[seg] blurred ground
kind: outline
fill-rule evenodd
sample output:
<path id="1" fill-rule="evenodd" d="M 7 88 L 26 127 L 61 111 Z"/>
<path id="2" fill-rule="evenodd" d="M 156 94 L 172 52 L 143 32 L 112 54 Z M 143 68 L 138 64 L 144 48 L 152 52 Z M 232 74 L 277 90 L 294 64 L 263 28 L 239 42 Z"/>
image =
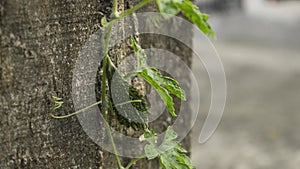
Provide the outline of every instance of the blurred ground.
<path id="1" fill-rule="evenodd" d="M 218 35 L 218 40 L 213 40 L 213 43 L 219 53 L 225 68 L 228 88 L 227 103 L 223 118 L 214 136 L 206 144 L 199 144 L 198 139 L 200 131 L 207 113 L 210 101 L 210 86 L 207 75 L 202 65 L 193 65 L 193 69 L 201 73 L 198 80 L 200 86 L 201 98 L 201 109 L 192 134 L 192 156 L 193 164 L 200 169 L 295 169 L 300 168 L 300 60 L 300 17 L 295 14 L 292 19 L 286 21 L 279 19 L 270 19 L 271 15 L 263 13 L 254 15 L 244 10 L 240 10 L 223 13 L 213 13 L 211 17 L 211 22 Z M 193 43 L 197 46 L 197 38 Z"/>

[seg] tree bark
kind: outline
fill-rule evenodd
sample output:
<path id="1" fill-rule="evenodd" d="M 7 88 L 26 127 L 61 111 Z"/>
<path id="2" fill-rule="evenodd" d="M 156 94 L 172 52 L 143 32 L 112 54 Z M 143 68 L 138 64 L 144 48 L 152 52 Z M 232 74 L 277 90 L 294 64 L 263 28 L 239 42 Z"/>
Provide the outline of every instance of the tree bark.
<path id="1" fill-rule="evenodd" d="M 1 25 L 0 29 L 1 43 L 0 49 L 1 53 L 0 62 L 0 138 L 0 168 L 101 168 L 116 168 L 113 154 L 105 151 L 91 140 L 82 129 L 76 117 L 57 120 L 49 117 L 50 103 L 50 96 L 55 95 L 61 97 L 65 103 L 60 110 L 64 112 L 74 112 L 71 95 L 73 70 L 76 60 L 79 51 L 89 36 L 98 30 L 100 18 L 111 15 L 111 0 L 97 0 L 93 1 L 81 0 L 46 0 L 42 1 L 36 0 L 1 0 L 0 13 Z M 163 48 L 173 46 L 176 54 L 181 55 L 185 62 L 190 65 L 191 52 L 187 50 L 179 50 L 174 47 L 181 45 L 166 39 L 155 44 Z M 134 168 L 159 168 L 157 161 L 141 160 Z M 153 42 L 154 38 L 141 36 L 141 41 L 145 47 Z M 161 122 L 165 120 L 162 116 L 154 125 L 161 130 L 166 128 L 166 124 Z M 125 0 L 124 4 L 120 4 L 119 9 L 129 8 L 131 4 L 138 1 Z M 189 148 L 189 138 L 184 141 L 185 147 Z M 126 163 L 130 160 L 123 158 L 121 162 Z M 148 11 L 151 7 L 143 9 Z M 187 78 L 187 86 L 190 78 Z"/>

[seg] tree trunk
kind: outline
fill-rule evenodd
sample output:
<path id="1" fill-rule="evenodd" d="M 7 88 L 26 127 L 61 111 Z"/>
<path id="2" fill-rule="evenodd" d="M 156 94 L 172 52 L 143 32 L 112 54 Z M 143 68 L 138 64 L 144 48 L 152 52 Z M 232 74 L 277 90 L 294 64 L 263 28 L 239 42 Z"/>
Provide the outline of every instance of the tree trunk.
<path id="1" fill-rule="evenodd" d="M 116 163 L 113 154 L 105 151 L 90 139 L 82 129 L 77 117 L 72 117 L 64 119 L 54 119 L 49 116 L 50 104 L 51 95 L 62 97 L 65 103 L 61 109 L 62 112 L 74 112 L 71 95 L 72 87 L 72 73 L 79 51 L 89 36 L 99 29 L 99 21 L 104 15 L 109 16 L 111 12 L 111 0 L 97 0 L 93 1 L 81 0 L 46 0 L 42 1 L 36 0 L 0 0 L 0 15 L 1 21 L 0 34 L 1 38 L 0 77 L 0 152 L 0 168 L 99 168 L 116 168 Z M 179 50 L 175 47 L 181 45 L 166 38 L 162 38 L 156 46 L 174 48 L 174 52 L 182 57 L 185 62 L 190 65 L 191 51 L 183 49 Z M 142 160 L 132 168 L 145 168 L 153 169 L 158 168 L 158 162 L 154 160 L 150 161 Z M 150 47 L 155 37 L 140 36 L 141 42 L 144 43 L 143 47 Z M 166 129 L 164 115 L 152 125 L 161 130 Z M 125 0 L 124 4 L 120 3 L 120 10 L 128 8 L 137 1 Z M 184 141 L 185 147 L 189 148 L 189 138 Z M 130 159 L 122 158 L 123 164 L 127 163 Z M 190 85 L 188 77 L 185 85 Z M 143 10 L 153 10 L 149 7 Z"/>

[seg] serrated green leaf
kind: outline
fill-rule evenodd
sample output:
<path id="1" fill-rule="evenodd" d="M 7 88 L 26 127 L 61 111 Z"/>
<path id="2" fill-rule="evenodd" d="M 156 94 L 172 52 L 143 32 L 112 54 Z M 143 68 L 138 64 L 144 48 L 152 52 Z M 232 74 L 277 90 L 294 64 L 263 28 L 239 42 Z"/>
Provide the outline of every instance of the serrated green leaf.
<path id="1" fill-rule="evenodd" d="M 147 58 L 147 56 L 143 49 L 138 45 L 133 37 L 132 36 L 130 40 L 136 56 L 138 64 L 138 71 L 134 72 L 133 74 L 141 77 L 146 81 L 156 90 L 167 107 L 169 111 L 172 116 L 176 116 L 173 100 L 170 94 L 174 94 L 177 97 L 183 100 L 186 100 L 184 90 L 181 89 L 178 83 L 175 79 L 165 76 L 162 75 L 157 69 L 148 67 L 146 62 Z"/>
<path id="2" fill-rule="evenodd" d="M 200 12 L 199 8 L 189 0 L 156 0 L 156 4 L 159 11 L 164 17 L 165 15 L 163 14 L 169 14 L 168 18 L 174 16 L 180 12 L 182 12 L 192 23 L 196 24 L 199 29 L 206 34 L 214 36 L 215 34 L 211 27 L 207 22 L 208 18 L 208 15 Z"/>
<path id="3" fill-rule="evenodd" d="M 182 100 L 186 100 L 185 95 L 185 93 L 183 89 L 181 89 L 178 83 L 175 79 L 165 76 L 162 75 L 158 70 L 153 68 L 149 68 L 148 70 L 149 76 L 151 76 L 157 83 L 163 87 L 169 91 L 167 92 L 169 92 Z"/>
<path id="4" fill-rule="evenodd" d="M 164 139 L 161 145 L 159 146 L 160 150 L 164 151 L 168 151 L 178 146 L 178 143 L 172 140 L 175 140 L 177 137 L 177 133 L 173 130 L 169 128 L 166 131 L 166 133 L 164 137 Z"/>
<path id="5" fill-rule="evenodd" d="M 172 97 L 171 97 L 166 89 L 161 86 L 160 85 L 154 78 L 149 71 L 150 69 L 143 69 L 142 72 L 138 72 L 138 75 L 144 79 L 146 81 L 156 90 L 167 107 L 169 111 L 172 116 L 176 117 L 174 105 Z"/>
<path id="6" fill-rule="evenodd" d="M 155 2 L 159 11 L 165 18 L 169 18 L 173 16 L 178 14 L 180 11 L 180 9 L 176 8 L 178 7 L 172 5 L 172 3 L 181 3 L 184 1 L 182 0 L 156 0 Z"/>
<path id="7" fill-rule="evenodd" d="M 198 7 L 190 1 L 188 0 L 184 0 L 182 3 L 174 2 L 170 5 L 173 6 L 174 6 L 182 12 L 192 23 L 196 24 L 201 31 L 208 35 L 210 35 L 214 36 L 215 34 L 211 27 L 207 22 L 208 18 L 208 15 L 206 14 L 201 13 Z"/>
<path id="8" fill-rule="evenodd" d="M 177 97 L 183 100 L 186 100 L 185 95 L 185 93 L 183 89 L 181 89 L 178 83 L 175 79 L 165 76 L 162 75 L 157 69 L 153 68 L 147 68 L 147 72 L 150 77 L 154 80 L 161 86 L 168 90 L 169 93 L 173 94 Z"/>
<path id="9" fill-rule="evenodd" d="M 195 169 L 194 165 L 193 167 L 190 160 L 190 159 L 187 155 L 180 153 L 181 154 L 177 153 L 179 154 L 175 155 L 178 161 L 178 163 L 182 165 L 182 167 L 185 167 L 189 169 Z"/>
<path id="10" fill-rule="evenodd" d="M 149 159 L 153 159 L 157 157 L 159 154 L 159 152 L 156 146 L 157 136 L 156 138 L 156 133 L 152 130 L 146 130 L 144 134 L 144 136 L 145 140 L 150 144 L 147 144 L 144 148 L 146 157 Z"/>
<path id="11" fill-rule="evenodd" d="M 169 127 L 166 132 L 163 143 L 159 146 L 160 151 L 164 151 L 164 153 L 161 153 L 158 157 L 164 169 L 168 169 L 172 168 L 177 169 L 192 169 L 194 168 L 191 163 L 189 157 L 182 153 L 187 151 L 176 141 L 174 140 L 178 137 L 177 136 L 176 132 Z M 170 149 L 165 149 L 167 147 Z"/>
<path id="12" fill-rule="evenodd" d="M 159 154 L 159 153 L 156 148 L 152 145 L 146 145 L 144 148 L 146 157 L 150 160 L 156 158 Z"/>
<path id="13" fill-rule="evenodd" d="M 165 137 L 164 138 L 164 142 L 168 142 L 173 140 L 177 138 L 178 136 L 176 132 L 172 129 L 169 127 L 168 128 L 166 131 Z"/>
<path id="14" fill-rule="evenodd" d="M 178 142 L 179 145 L 176 146 L 176 148 L 178 152 L 187 153 L 187 149 L 186 151 Z"/>
<path id="15" fill-rule="evenodd" d="M 193 167 L 189 158 L 185 153 L 187 152 L 180 144 L 180 143 L 175 140 L 177 136 L 177 134 L 174 130 L 169 127 L 168 128 L 165 134 L 164 139 L 161 145 L 157 146 L 153 139 L 145 139 L 150 143 L 145 146 L 145 152 L 148 159 L 152 159 L 157 157 L 159 160 L 160 165 L 165 169 L 195 169 L 194 165 Z M 154 134 L 150 134 L 154 139 L 155 135 Z"/>

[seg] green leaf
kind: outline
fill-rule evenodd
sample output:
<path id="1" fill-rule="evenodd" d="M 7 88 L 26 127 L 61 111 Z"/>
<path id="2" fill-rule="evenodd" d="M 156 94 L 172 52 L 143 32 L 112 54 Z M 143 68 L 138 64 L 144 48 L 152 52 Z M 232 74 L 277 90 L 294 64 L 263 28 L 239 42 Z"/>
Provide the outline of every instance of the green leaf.
<path id="1" fill-rule="evenodd" d="M 208 23 L 207 21 L 208 19 L 208 15 L 200 12 L 199 8 L 195 5 L 189 0 L 156 0 L 156 4 L 159 11 L 163 16 L 167 16 L 164 14 L 169 14 L 168 18 L 169 18 L 176 15 L 180 12 L 182 12 L 192 23 L 196 24 L 199 29 L 206 34 L 214 36 L 215 34 L 211 27 Z"/>
<path id="2" fill-rule="evenodd" d="M 138 75 L 144 79 L 146 81 L 156 90 L 167 107 L 171 115 L 175 117 L 178 116 L 175 114 L 175 110 L 173 100 L 172 98 L 166 89 L 161 86 L 159 82 L 155 80 L 155 77 L 151 76 L 151 69 L 143 69 L 142 72 L 138 72 Z"/>
<path id="3" fill-rule="evenodd" d="M 183 89 L 181 89 L 178 83 L 175 79 L 165 76 L 162 75 L 157 69 L 153 68 L 148 68 L 147 71 L 150 77 L 151 77 L 161 86 L 168 90 L 168 92 L 169 92 L 182 100 L 186 101 L 185 94 L 185 93 Z"/>
<path id="4" fill-rule="evenodd" d="M 177 147 L 178 145 L 179 144 L 175 141 L 172 140 L 175 140 L 177 138 L 177 134 L 174 130 L 168 129 L 167 129 L 164 139 L 163 143 L 159 146 L 160 150 L 164 151 L 168 151 Z"/>
<path id="5" fill-rule="evenodd" d="M 175 131 L 169 127 L 168 128 L 165 134 L 164 139 L 161 145 L 157 146 L 155 141 L 156 139 L 156 135 L 154 134 L 150 134 L 146 132 L 148 136 L 151 136 L 145 139 L 150 143 L 146 145 L 144 149 L 145 149 L 145 153 L 148 159 L 160 158 L 159 159 L 160 165 L 165 169 L 195 169 L 194 165 L 193 167 L 189 158 L 185 153 L 187 152 L 180 144 L 180 143 L 176 141 L 177 135 Z"/>
<path id="6" fill-rule="evenodd" d="M 153 145 L 145 145 L 145 147 L 144 148 L 146 157 L 150 160 L 156 158 L 159 154 L 159 153 L 156 148 L 155 149 Z"/>
<path id="7" fill-rule="evenodd" d="M 190 1 L 188 0 L 184 0 L 183 3 L 172 3 L 172 6 L 174 6 L 178 8 L 192 23 L 196 24 L 201 31 L 208 35 L 210 35 L 214 36 L 215 34 L 211 27 L 207 22 L 208 18 L 209 18 L 207 14 L 205 14 L 201 13 L 198 7 Z"/>
<path id="8" fill-rule="evenodd" d="M 157 69 L 148 67 L 146 60 L 147 60 L 147 56 L 143 49 L 138 45 L 133 37 L 132 36 L 130 40 L 136 56 L 137 57 L 138 67 L 138 71 L 131 73 L 131 74 L 140 76 L 141 77 L 146 81 L 156 90 L 167 107 L 169 111 L 172 116 L 176 116 L 173 100 L 170 94 L 174 94 L 177 97 L 183 100 L 186 100 L 185 95 L 185 93 L 183 89 L 181 89 L 178 83 L 175 79 L 165 76 L 162 75 Z"/>
<path id="9" fill-rule="evenodd" d="M 164 17 L 169 18 L 173 16 L 178 14 L 180 11 L 181 10 L 176 7 L 177 6 L 172 5 L 172 3 L 183 3 L 183 0 L 157 0 L 155 1 L 159 11 Z"/>
<path id="10" fill-rule="evenodd" d="M 146 156 L 148 159 L 152 159 L 156 158 L 159 154 L 160 153 L 157 148 L 156 145 L 156 138 L 157 140 L 156 133 L 152 130 L 146 130 L 144 134 L 144 137 L 147 142 L 151 144 L 144 145 L 146 146 L 144 148 Z"/>

